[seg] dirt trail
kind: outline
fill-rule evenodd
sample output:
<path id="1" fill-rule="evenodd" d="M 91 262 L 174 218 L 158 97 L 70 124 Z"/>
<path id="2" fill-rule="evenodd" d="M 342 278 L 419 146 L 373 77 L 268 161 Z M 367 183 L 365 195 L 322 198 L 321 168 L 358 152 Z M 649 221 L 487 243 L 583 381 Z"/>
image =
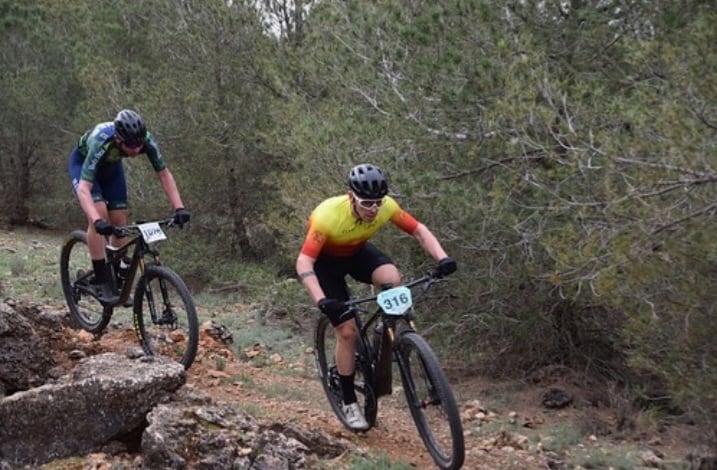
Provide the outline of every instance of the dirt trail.
<path id="1" fill-rule="evenodd" d="M 203 334 L 198 358 L 189 370 L 187 385 L 198 389 L 216 399 L 236 404 L 241 409 L 251 414 L 264 423 L 289 423 L 297 427 L 309 430 L 320 430 L 334 437 L 346 440 L 369 455 L 385 454 L 391 461 L 404 462 L 416 468 L 434 468 L 431 457 L 424 448 L 407 411 L 395 409 L 389 402 L 380 404 L 379 419 L 377 426 L 368 432 L 357 434 L 346 430 L 335 417 L 329 406 L 319 382 L 313 375 L 313 357 L 307 350 L 305 360 L 297 364 L 286 362 L 277 356 L 267 358 L 270 364 L 258 367 L 247 361 L 237 359 L 228 348 Z M 114 331 L 105 334 L 100 341 L 103 350 L 121 352 L 136 341 L 133 331 Z M 349 456 L 341 456 L 331 468 L 337 468 L 349 463 Z M 261 356 L 266 353 L 260 347 L 249 353 Z M 464 468 L 481 468 L 474 464 Z"/>
<path id="2" fill-rule="evenodd" d="M 228 348 L 207 335 L 203 330 L 198 358 L 190 369 L 187 383 L 219 400 L 233 403 L 266 424 L 283 423 L 309 430 L 320 430 L 334 437 L 346 440 L 374 459 L 383 453 L 392 462 L 400 462 L 416 469 L 430 469 L 435 467 L 418 434 L 407 410 L 399 405 L 395 397 L 385 397 L 380 401 L 377 426 L 365 433 L 353 433 L 346 430 L 335 417 L 329 407 L 319 382 L 315 377 L 312 353 L 307 350 L 304 357 L 289 362 L 258 347 L 245 353 L 263 361 L 239 360 Z M 509 398 L 501 399 L 495 392 L 495 385 L 476 378 L 464 378 L 453 382 L 454 391 L 462 413 L 466 444 L 465 469 L 518 469 L 575 468 L 562 466 L 566 453 L 574 453 L 572 448 L 557 454 L 542 448 L 556 428 L 577 421 L 583 412 L 575 407 L 558 410 L 547 410 L 539 403 L 543 388 L 518 387 L 513 389 Z M 634 448 L 640 445 L 667 460 L 684 459 L 683 443 L 672 434 L 651 434 L 643 431 L 640 435 L 643 441 L 632 443 Z M 576 450 L 591 449 L 599 454 L 614 455 L 629 451 L 608 436 L 586 436 L 571 446 Z M 96 342 L 99 351 L 123 352 L 137 343 L 131 330 L 111 330 Z M 352 457 L 347 455 L 337 458 L 328 468 L 348 468 Z M 603 410 L 601 423 L 608 427 L 614 425 L 611 410 Z M 494 410 L 483 409 L 484 399 L 494 403 Z M 89 335 L 80 333 L 89 342 Z M 507 404 L 499 407 L 499 401 Z"/>

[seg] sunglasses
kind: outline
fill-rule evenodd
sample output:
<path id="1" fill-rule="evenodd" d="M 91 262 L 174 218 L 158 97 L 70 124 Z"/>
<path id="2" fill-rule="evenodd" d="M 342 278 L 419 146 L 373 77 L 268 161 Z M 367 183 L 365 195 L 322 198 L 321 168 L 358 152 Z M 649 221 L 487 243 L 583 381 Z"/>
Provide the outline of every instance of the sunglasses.
<path id="1" fill-rule="evenodd" d="M 135 149 L 142 147 L 144 145 L 144 141 L 123 141 L 124 145 L 126 145 L 128 148 Z"/>
<path id="2" fill-rule="evenodd" d="M 384 198 L 378 199 L 362 199 L 358 197 L 354 193 L 354 197 L 356 201 L 362 208 L 369 209 L 375 206 L 375 207 L 380 208 L 384 202 Z"/>

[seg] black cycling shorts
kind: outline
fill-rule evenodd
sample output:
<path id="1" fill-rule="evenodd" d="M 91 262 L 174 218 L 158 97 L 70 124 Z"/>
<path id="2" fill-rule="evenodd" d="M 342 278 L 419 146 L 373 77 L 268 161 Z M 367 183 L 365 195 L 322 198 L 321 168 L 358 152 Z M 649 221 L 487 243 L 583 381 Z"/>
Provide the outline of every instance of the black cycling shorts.
<path id="1" fill-rule="evenodd" d="M 352 256 L 345 258 L 338 258 L 320 255 L 315 262 L 314 271 L 321 287 L 326 297 L 346 301 L 351 297 L 346 280 L 346 275 L 350 275 L 356 281 L 368 284 L 372 284 L 372 274 L 378 267 L 387 264 L 392 264 L 392 260 L 371 243 L 366 243 L 359 252 Z M 335 327 L 347 319 L 344 318 L 329 318 Z"/>

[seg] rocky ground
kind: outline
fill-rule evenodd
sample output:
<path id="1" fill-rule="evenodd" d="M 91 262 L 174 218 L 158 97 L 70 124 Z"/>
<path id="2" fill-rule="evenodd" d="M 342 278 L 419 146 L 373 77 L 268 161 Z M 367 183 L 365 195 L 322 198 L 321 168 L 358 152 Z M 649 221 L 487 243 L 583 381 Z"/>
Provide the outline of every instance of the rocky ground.
<path id="1" fill-rule="evenodd" d="M 554 377 L 550 386 L 518 383 L 502 384 L 451 373 L 456 395 L 460 403 L 466 440 L 466 460 L 464 468 L 478 469 L 613 468 L 689 468 L 685 458 L 689 450 L 689 428 L 663 427 L 659 429 L 638 428 L 636 421 L 622 431 L 615 409 L 598 408 L 586 401 L 587 391 L 578 389 L 563 377 Z M 229 346 L 209 335 L 205 323 L 198 358 L 189 371 L 187 383 L 221 401 L 230 402 L 268 425 L 280 423 L 310 430 L 319 430 L 350 443 L 373 464 L 389 461 L 404 468 L 435 468 L 417 433 L 407 410 L 393 396 L 380 401 L 378 426 L 365 433 L 354 434 L 342 427 L 329 408 L 320 385 L 314 376 L 312 351 L 307 350 L 304 357 L 289 359 L 270 353 L 260 344 L 242 352 L 242 358 L 237 358 Z M 77 361 L 68 354 L 70 346 L 78 342 L 89 343 L 93 352 L 123 352 L 137 345 L 131 329 L 111 327 L 101 338 L 67 329 L 65 342 L 56 342 L 56 359 L 69 369 Z M 124 465 L 131 467 L 135 457 L 94 455 L 79 461 L 51 464 L 45 468 L 109 469 Z M 558 386 L 574 395 L 573 403 L 562 409 L 548 409 L 543 403 L 545 392 Z M 355 453 L 347 453 L 321 468 L 349 468 L 357 462 Z"/>

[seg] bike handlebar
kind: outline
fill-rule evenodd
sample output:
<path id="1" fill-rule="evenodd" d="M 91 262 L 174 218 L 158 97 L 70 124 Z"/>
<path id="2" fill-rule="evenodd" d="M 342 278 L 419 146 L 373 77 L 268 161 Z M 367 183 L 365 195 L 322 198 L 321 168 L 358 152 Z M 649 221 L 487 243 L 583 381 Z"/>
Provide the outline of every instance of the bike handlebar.
<path id="1" fill-rule="evenodd" d="M 436 271 L 432 271 L 418 278 L 395 287 L 404 287 L 411 288 L 424 283 L 423 290 L 425 293 L 431 286 L 433 284 L 443 279 L 442 275 Z M 377 299 L 378 294 L 373 295 L 349 300 L 345 302 L 346 308 L 356 308 L 360 304 L 372 301 Z"/>
<path id="2" fill-rule="evenodd" d="M 144 221 L 145 220 L 136 221 L 135 223 L 124 226 L 114 226 L 114 235 L 121 238 L 134 234 L 140 233 L 139 226 L 148 223 L 156 223 L 161 226 L 171 227 L 171 226 L 175 225 L 173 216 L 167 219 Z"/>

